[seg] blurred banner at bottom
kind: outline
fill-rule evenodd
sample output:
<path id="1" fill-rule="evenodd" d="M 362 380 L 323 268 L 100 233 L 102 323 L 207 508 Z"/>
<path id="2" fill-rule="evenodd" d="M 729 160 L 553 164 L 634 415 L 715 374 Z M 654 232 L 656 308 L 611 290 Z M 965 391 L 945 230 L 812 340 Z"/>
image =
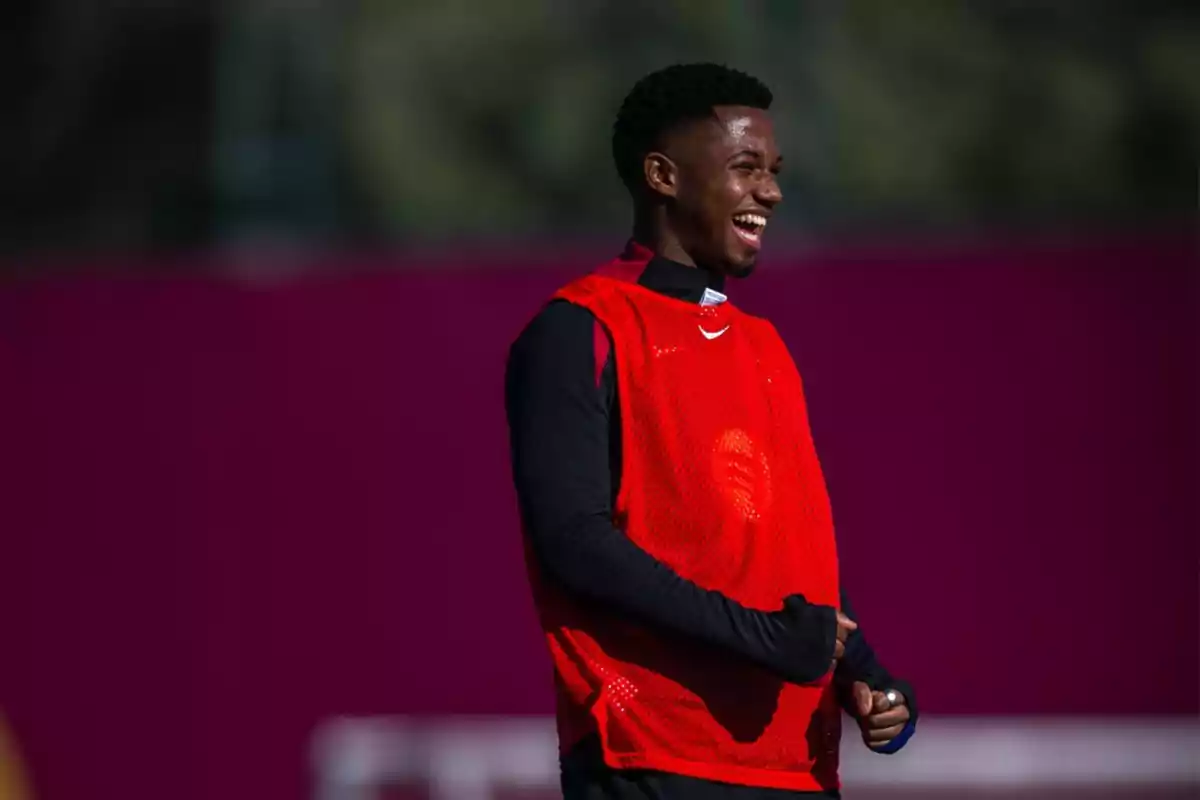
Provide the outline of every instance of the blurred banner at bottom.
<path id="1" fill-rule="evenodd" d="M 1074 718 L 937 717 L 922 720 L 918 737 L 898 756 L 874 755 L 858 742 L 849 725 L 844 735 L 841 768 L 846 800 L 929 798 L 1069 798 L 1120 800 L 1172 800 L 1197 797 L 1200 787 L 1200 722 L 1177 718 L 1128 718 L 1117 720 Z M 440 719 L 350 718 L 330 720 L 317 731 L 312 750 L 314 800 L 508 800 L 558 797 L 557 744 L 553 719 L 537 717 Z"/>

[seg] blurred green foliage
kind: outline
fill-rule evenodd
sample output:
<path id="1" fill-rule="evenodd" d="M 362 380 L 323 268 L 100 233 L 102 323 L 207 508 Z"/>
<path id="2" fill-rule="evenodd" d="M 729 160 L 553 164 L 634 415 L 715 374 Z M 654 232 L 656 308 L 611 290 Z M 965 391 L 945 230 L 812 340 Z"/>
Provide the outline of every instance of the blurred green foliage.
<path id="1" fill-rule="evenodd" d="M 412 244 L 614 233 L 628 225 L 627 201 L 609 160 L 609 133 L 614 113 L 631 85 L 647 72 L 675 62 L 721 61 L 758 75 L 774 89 L 777 127 L 786 156 L 784 230 L 805 234 L 1121 225 L 1195 220 L 1200 136 L 1200 4 L 1186 0 L 663 0 L 641 3 L 612 0 L 242 0 L 224 5 L 162 0 L 80 6 L 72 0 L 11 0 L 0 27 L 0 55 L 9 83 L 0 152 L 0 249 L 196 247 L 267 240 L 305 245 Z"/>
<path id="2" fill-rule="evenodd" d="M 1195 4 L 1183 2 L 964 2 L 952 0 L 895 0 L 623 3 L 516 0 L 493 4 L 460 0 L 372 0 L 346 13 L 342 87 L 348 102 L 344 131 L 355 181 L 376 229 L 417 239 L 594 231 L 626 223 L 626 201 L 609 162 L 608 137 L 614 111 L 633 81 L 649 70 L 677 61 L 717 60 L 756 73 L 775 89 L 777 123 L 787 156 L 785 218 L 807 230 L 1103 223 L 1194 214 L 1200 129 L 1200 28 Z"/>

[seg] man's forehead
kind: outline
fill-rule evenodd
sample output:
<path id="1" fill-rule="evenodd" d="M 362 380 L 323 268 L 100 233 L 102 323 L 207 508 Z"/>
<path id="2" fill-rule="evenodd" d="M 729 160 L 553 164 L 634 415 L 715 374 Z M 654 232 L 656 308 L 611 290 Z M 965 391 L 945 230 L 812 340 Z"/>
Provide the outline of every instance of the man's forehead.
<path id="1" fill-rule="evenodd" d="M 692 149 L 698 147 L 710 152 L 714 150 L 769 149 L 774 147 L 773 126 L 766 110 L 739 106 L 716 106 L 710 116 L 693 122 L 680 132 L 686 142 L 685 147 Z"/>
<path id="2" fill-rule="evenodd" d="M 676 157 L 695 158 L 703 155 L 723 157 L 738 150 L 773 151 L 776 147 L 771 119 L 766 110 L 744 106 L 715 106 L 711 115 L 693 120 L 668 135 L 667 150 Z"/>
<path id="3" fill-rule="evenodd" d="M 719 128 L 721 137 L 733 143 L 739 143 L 749 138 L 759 138 L 771 136 L 773 132 L 770 118 L 768 112 L 762 109 L 737 106 L 719 106 L 714 109 L 714 120 Z"/>

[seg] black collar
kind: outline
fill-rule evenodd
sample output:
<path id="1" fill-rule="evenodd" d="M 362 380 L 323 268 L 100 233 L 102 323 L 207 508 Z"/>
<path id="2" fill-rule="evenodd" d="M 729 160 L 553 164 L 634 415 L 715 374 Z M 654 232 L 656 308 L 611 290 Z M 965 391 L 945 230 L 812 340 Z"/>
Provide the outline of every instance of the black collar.
<path id="1" fill-rule="evenodd" d="M 638 280 L 638 284 L 667 296 L 689 302 L 700 303 L 706 288 L 724 293 L 724 276 L 699 267 L 690 267 L 660 256 L 656 255 L 647 263 Z"/>

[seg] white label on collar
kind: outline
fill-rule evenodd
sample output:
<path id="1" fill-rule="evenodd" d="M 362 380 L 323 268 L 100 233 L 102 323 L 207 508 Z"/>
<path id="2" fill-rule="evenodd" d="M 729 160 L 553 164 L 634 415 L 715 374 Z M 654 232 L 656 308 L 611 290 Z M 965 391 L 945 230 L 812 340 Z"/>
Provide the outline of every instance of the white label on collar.
<path id="1" fill-rule="evenodd" d="M 721 293 L 706 287 L 700 302 L 700 306 L 713 306 L 722 304 L 728 300 L 727 296 Z"/>

